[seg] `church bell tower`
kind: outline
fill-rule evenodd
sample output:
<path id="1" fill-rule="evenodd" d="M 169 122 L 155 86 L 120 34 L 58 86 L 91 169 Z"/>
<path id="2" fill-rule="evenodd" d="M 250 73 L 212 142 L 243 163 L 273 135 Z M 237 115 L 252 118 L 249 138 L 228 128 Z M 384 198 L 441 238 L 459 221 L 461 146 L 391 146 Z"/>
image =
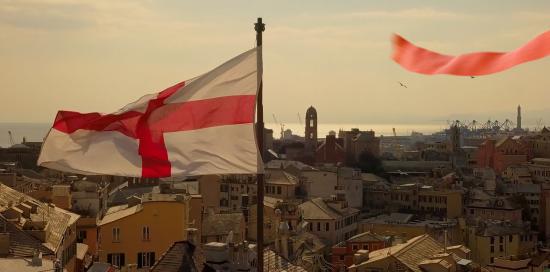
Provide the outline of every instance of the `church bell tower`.
<path id="1" fill-rule="evenodd" d="M 305 135 L 305 142 L 308 147 L 316 148 L 317 146 L 317 113 L 315 108 L 311 106 L 307 109 L 306 114 Z"/>

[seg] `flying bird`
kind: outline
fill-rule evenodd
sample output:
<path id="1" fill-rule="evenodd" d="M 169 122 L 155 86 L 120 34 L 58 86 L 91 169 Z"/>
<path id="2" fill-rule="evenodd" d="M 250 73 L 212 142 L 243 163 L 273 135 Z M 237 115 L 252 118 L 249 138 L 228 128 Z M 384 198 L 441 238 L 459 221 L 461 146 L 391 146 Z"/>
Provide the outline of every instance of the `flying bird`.
<path id="1" fill-rule="evenodd" d="M 398 82 L 400 85 L 401 86 L 405 88 L 407 88 L 407 86 L 401 82 L 398 81 Z"/>

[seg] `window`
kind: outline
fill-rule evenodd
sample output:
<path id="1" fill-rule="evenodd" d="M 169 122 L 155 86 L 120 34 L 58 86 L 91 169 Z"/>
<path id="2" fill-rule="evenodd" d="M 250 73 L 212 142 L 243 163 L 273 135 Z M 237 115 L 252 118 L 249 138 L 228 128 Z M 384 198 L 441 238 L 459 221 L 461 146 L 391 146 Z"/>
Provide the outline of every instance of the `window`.
<path id="1" fill-rule="evenodd" d="M 504 251 L 504 249 L 503 245 L 500 245 L 499 247 L 499 251 L 502 252 Z"/>
<path id="2" fill-rule="evenodd" d="M 149 267 L 153 265 L 155 261 L 155 252 L 139 252 L 137 256 L 138 261 L 137 262 L 138 268 Z"/>
<path id="3" fill-rule="evenodd" d="M 125 264 L 125 257 L 124 253 L 113 253 L 111 254 L 107 254 L 107 262 L 115 266 L 119 267 L 123 267 Z"/>
<path id="4" fill-rule="evenodd" d="M 358 245 L 352 245 L 352 249 L 355 251 L 357 251 L 359 249 Z"/>
<path id="5" fill-rule="evenodd" d="M 364 250 L 369 250 L 369 245 L 368 244 L 364 244 L 363 247 Z"/>
<path id="6" fill-rule="evenodd" d="M 343 261 L 344 261 L 345 257 L 344 255 L 340 255 L 340 260 Z"/>
<path id="7" fill-rule="evenodd" d="M 495 238 L 493 237 L 490 238 L 490 243 L 493 244 L 494 244 L 494 242 Z"/>
<path id="8" fill-rule="evenodd" d="M 513 235 L 509 235 L 509 242 L 512 242 L 513 240 Z"/>
<path id="9" fill-rule="evenodd" d="M 282 191 L 280 186 L 277 186 L 277 194 L 280 195 L 282 194 Z"/>
<path id="10" fill-rule="evenodd" d="M 504 237 L 502 236 L 499 237 L 499 242 L 502 243 L 504 242 Z"/>
<path id="11" fill-rule="evenodd" d="M 78 243 L 83 243 L 83 241 L 87 238 L 87 234 L 86 230 L 79 230 L 77 235 L 77 239 Z"/>
<path id="12" fill-rule="evenodd" d="M 120 229 L 118 227 L 114 227 L 112 230 L 113 240 L 113 242 L 119 242 L 120 240 Z"/>
<path id="13" fill-rule="evenodd" d="M 317 224 L 317 231 L 320 231 L 321 229 L 321 225 L 319 221 Z"/>
<path id="14" fill-rule="evenodd" d="M 142 230 L 142 240 L 147 241 L 151 240 L 150 239 L 150 233 L 149 228 L 148 226 L 144 226 Z"/>
<path id="15" fill-rule="evenodd" d="M 330 228 L 330 224 L 327 222 L 325 225 L 325 231 L 327 231 L 328 232 Z"/>
<path id="16" fill-rule="evenodd" d="M 494 253 L 494 247 L 492 244 L 490 247 L 490 252 L 493 253 Z"/>

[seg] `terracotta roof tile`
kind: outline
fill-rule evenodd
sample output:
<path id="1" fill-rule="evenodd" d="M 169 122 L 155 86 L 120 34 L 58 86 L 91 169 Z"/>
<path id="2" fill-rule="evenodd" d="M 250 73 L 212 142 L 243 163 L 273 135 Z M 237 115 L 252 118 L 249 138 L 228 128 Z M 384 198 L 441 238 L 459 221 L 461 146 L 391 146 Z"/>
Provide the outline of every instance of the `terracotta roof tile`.
<path id="1" fill-rule="evenodd" d="M 64 210 L 44 203 L 2 184 L 0 184 L 0 213 L 10 208 L 10 205 L 16 205 L 25 201 L 37 205 L 37 212 L 31 214 L 30 219 L 34 221 L 46 221 L 47 223 L 45 228 L 48 233 L 44 246 L 53 251 L 57 251 L 57 250 L 61 243 L 66 230 L 73 223 L 79 218 L 79 215 Z"/>

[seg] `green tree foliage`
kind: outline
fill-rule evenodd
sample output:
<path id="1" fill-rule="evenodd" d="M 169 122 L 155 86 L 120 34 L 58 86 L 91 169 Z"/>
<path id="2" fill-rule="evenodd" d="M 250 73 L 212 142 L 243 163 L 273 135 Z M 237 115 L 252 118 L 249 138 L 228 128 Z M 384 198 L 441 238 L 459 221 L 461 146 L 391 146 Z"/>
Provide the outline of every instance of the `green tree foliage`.
<path id="1" fill-rule="evenodd" d="M 361 169 L 362 172 L 377 174 L 381 174 L 384 173 L 382 162 L 380 159 L 369 152 L 365 151 L 364 151 L 359 154 L 358 159 L 355 166 Z"/>

